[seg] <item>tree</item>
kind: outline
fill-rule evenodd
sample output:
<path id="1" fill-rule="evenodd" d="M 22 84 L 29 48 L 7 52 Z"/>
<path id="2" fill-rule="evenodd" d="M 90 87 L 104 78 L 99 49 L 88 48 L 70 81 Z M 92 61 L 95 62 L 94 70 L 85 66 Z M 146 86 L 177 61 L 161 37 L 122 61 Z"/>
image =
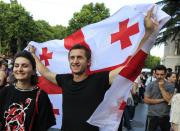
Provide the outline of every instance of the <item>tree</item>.
<path id="1" fill-rule="evenodd" d="M 66 27 L 60 25 L 54 26 L 53 27 L 49 25 L 49 23 L 43 20 L 34 21 L 32 16 L 19 4 L 18 4 L 17 0 L 11 0 L 11 3 L 5 3 L 2 1 L 0 1 L 0 54 L 7 54 L 9 53 L 14 54 L 18 51 L 22 50 L 23 49 L 27 46 L 27 42 L 32 41 L 42 42 L 45 41 L 52 39 L 61 39 L 65 37 L 66 35 Z"/>
<path id="2" fill-rule="evenodd" d="M 171 18 L 164 27 L 161 31 L 160 34 L 157 39 L 156 44 L 161 44 L 159 43 L 165 42 L 169 39 L 174 40 L 172 41 L 176 40 L 177 41 L 176 44 L 180 44 L 179 42 L 180 40 L 180 12 L 180 1 L 170 0 L 163 0 L 157 3 L 158 4 L 163 6 L 162 10 L 163 10 L 171 16 Z"/>
<path id="3" fill-rule="evenodd" d="M 49 23 L 43 20 L 39 20 L 34 23 L 36 23 L 36 27 L 37 31 L 35 36 L 33 40 L 39 42 L 47 41 L 51 39 L 63 39 L 66 35 L 66 27 L 62 26 L 63 25 L 50 26 Z"/>
<path id="4" fill-rule="evenodd" d="M 6 40 L 5 35 L 6 37 L 6 32 L 5 31 L 6 27 L 4 26 L 6 23 L 5 19 L 4 21 L 5 13 L 5 12 L 3 11 L 8 9 L 8 5 L 6 4 L 2 1 L 0 1 L 0 54 L 4 53 L 6 50 L 7 49 L 5 45 L 7 44 L 4 42 Z"/>
<path id="5" fill-rule="evenodd" d="M 39 21 L 35 21 L 37 33 L 36 31 L 36 34 L 34 38 L 33 37 L 34 41 L 41 42 L 46 41 L 50 39 L 53 39 L 54 37 L 53 31 L 51 27 L 48 22 L 47 22 L 43 20 L 37 20 Z"/>
<path id="6" fill-rule="evenodd" d="M 153 55 L 148 55 L 148 57 L 145 62 L 145 68 L 150 68 L 151 69 L 155 67 L 155 66 L 160 64 L 160 57 L 152 56 Z"/>
<path id="7" fill-rule="evenodd" d="M 109 17 L 110 13 L 109 14 L 109 9 L 105 7 L 106 6 L 102 3 L 103 4 L 97 3 L 94 5 L 93 3 L 89 3 L 91 4 L 84 5 L 81 10 L 82 11 L 74 13 L 73 17 L 70 21 L 69 19 L 69 25 L 67 29 L 67 35 L 70 35 L 71 34 L 82 27 L 86 25 L 98 22 L 108 17 Z"/>
<path id="8" fill-rule="evenodd" d="M 16 0 L 11 0 L 11 3 L 8 4 L 1 1 L 0 2 L 0 9 L 2 13 L 0 13 L 1 22 L 0 20 L 1 26 L 1 32 L 0 36 L 1 40 L 1 44 L 4 48 L 8 48 L 14 55 L 17 51 L 18 50 L 22 50 L 26 45 L 27 41 L 33 38 L 34 32 L 36 32 L 35 24 L 32 17 L 22 6 L 18 4 Z M 5 49 L 4 52 L 6 51 Z"/>
<path id="9" fill-rule="evenodd" d="M 66 37 L 67 35 L 67 28 L 61 25 L 55 25 L 57 26 L 53 26 L 52 28 L 54 36 L 54 39 L 62 39 Z"/>

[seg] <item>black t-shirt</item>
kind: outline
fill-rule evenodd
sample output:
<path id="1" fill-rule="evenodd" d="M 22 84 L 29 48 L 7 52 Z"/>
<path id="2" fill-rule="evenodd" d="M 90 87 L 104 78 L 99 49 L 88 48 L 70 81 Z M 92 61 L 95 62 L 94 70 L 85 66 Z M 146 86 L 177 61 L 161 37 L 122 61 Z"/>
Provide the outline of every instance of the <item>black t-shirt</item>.
<path id="1" fill-rule="evenodd" d="M 12 131 L 16 130 L 25 131 L 29 131 L 32 117 L 35 110 L 36 104 L 38 107 L 34 117 L 34 121 L 32 125 L 32 131 L 45 131 L 50 127 L 56 123 L 51 104 L 47 94 L 43 91 L 40 92 L 37 104 L 36 103 L 36 99 L 37 91 L 40 89 L 36 88 L 34 90 L 28 91 L 21 91 L 17 89 L 13 86 L 7 86 L 9 87 L 4 87 L 0 92 L 0 131 Z"/>
<path id="2" fill-rule="evenodd" d="M 89 124 L 86 122 L 90 117 L 102 100 L 103 100 L 105 92 L 106 92 L 110 85 L 109 82 L 109 72 L 100 72 L 102 73 L 98 73 L 90 75 L 84 80 L 80 82 L 75 82 L 73 81 L 73 77 L 71 74 L 57 75 L 56 74 L 56 79 L 59 86 L 62 87 L 63 95 L 63 114 L 62 131 L 99 131 L 98 127 L 93 126 Z"/>

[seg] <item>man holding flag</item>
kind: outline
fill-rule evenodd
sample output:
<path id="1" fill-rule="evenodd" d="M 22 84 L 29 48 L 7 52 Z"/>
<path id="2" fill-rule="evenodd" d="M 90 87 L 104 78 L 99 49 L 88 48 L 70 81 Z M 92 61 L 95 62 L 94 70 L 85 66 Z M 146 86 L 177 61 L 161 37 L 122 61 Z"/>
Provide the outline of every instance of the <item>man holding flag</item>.
<path id="1" fill-rule="evenodd" d="M 87 121 L 91 116 L 95 110 L 102 101 L 106 92 L 109 88 L 113 81 L 126 66 L 132 61 L 134 56 L 136 56 L 139 51 L 144 44 L 155 30 L 158 29 L 158 24 L 153 18 L 152 11 L 153 13 L 153 8 L 150 9 L 144 19 L 145 32 L 143 38 L 142 38 L 138 47 L 134 54 L 126 62 L 126 63 L 110 71 L 105 71 L 97 73 L 89 73 L 89 68 L 91 64 L 91 52 L 88 46 L 84 44 L 78 44 L 78 43 L 71 48 L 68 54 L 68 59 L 70 67 L 72 74 L 57 74 L 52 72 L 41 63 L 39 59 L 35 54 L 36 47 L 30 46 L 29 49 L 36 61 L 38 72 L 43 76 L 50 81 L 62 88 L 63 96 L 63 115 L 62 126 L 61 131 L 98 131 L 99 129 L 98 127 L 88 124 Z M 117 35 L 112 36 L 112 41 L 116 41 Z M 123 109 L 123 103 L 119 103 L 120 109 Z M 125 24 L 126 20 L 124 23 Z"/>

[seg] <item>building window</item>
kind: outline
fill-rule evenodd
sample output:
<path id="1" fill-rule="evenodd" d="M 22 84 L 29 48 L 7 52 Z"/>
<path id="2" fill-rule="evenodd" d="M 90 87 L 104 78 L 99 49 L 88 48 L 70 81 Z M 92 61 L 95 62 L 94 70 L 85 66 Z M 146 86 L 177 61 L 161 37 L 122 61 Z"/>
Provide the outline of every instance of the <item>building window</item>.
<path id="1" fill-rule="evenodd" d="M 175 55 L 180 55 L 180 45 L 178 41 L 175 41 Z"/>
<path id="2" fill-rule="evenodd" d="M 176 66 L 175 67 L 175 72 L 176 72 L 180 73 L 180 65 Z"/>

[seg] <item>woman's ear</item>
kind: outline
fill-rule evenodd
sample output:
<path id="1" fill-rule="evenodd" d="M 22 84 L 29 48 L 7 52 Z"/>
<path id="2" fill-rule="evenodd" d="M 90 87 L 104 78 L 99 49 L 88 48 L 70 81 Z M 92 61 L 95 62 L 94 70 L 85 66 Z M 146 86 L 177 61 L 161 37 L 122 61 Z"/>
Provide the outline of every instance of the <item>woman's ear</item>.
<path id="1" fill-rule="evenodd" d="M 91 60 L 88 60 L 88 61 L 87 65 L 90 66 L 91 66 Z"/>
<path id="2" fill-rule="evenodd" d="M 36 75 L 36 71 L 33 71 L 32 75 Z"/>

